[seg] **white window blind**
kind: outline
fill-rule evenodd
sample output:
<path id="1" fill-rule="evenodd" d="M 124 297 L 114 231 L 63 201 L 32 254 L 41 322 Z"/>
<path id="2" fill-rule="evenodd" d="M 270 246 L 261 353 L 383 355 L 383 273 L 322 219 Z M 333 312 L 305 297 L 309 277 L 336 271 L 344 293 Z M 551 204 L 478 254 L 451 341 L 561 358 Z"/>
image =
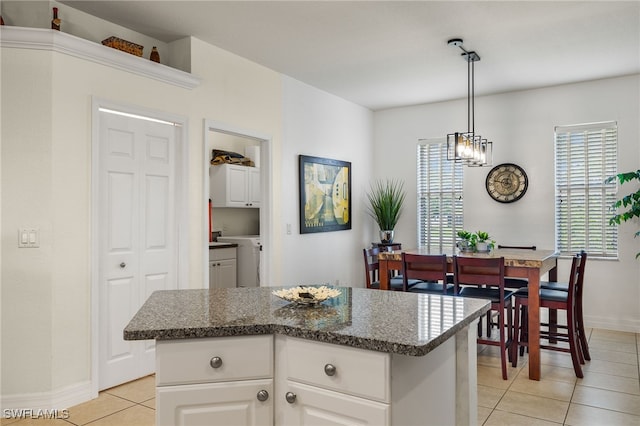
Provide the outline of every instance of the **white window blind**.
<path id="1" fill-rule="evenodd" d="M 555 127 L 556 234 L 557 250 L 562 254 L 571 254 L 584 249 L 592 256 L 607 257 L 617 257 L 617 227 L 609 225 L 609 218 L 614 214 L 612 208 L 616 195 L 616 182 L 606 184 L 604 179 L 617 173 L 617 122 L 602 122 L 582 125 L 560 126 Z"/>
<path id="2" fill-rule="evenodd" d="M 446 141 L 442 139 L 429 141 L 421 139 L 417 149 L 417 192 L 418 244 L 422 247 L 430 247 L 437 250 L 448 249 L 455 250 L 456 235 L 458 231 L 463 229 L 463 169 L 461 163 L 446 160 Z"/>

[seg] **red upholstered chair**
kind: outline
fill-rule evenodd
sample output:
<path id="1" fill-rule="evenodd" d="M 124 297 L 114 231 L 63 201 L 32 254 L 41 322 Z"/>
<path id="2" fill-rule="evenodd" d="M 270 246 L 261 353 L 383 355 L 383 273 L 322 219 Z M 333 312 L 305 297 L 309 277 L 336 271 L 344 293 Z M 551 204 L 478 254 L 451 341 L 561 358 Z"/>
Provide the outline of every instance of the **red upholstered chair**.
<path id="1" fill-rule="evenodd" d="M 540 339 L 544 340 L 568 343 L 568 347 L 541 343 L 540 348 L 570 353 L 576 377 L 583 378 L 581 366 L 584 362 L 584 358 L 578 332 L 577 310 L 578 294 L 582 292 L 583 280 L 580 279 L 580 270 L 585 271 L 581 264 L 587 259 L 578 254 L 573 257 L 567 291 L 541 288 L 540 293 L 540 307 L 549 309 L 566 310 L 567 325 L 541 323 Z M 511 350 L 512 365 L 517 367 L 517 348 L 528 346 L 527 319 L 528 293 L 527 289 L 520 289 L 514 294 L 516 311 L 521 313 L 520 317 L 516 314 L 514 326 L 515 330 L 516 341 Z M 559 333 L 558 329 L 567 330 Z"/>
<path id="2" fill-rule="evenodd" d="M 502 379 L 507 379 L 507 359 L 512 341 L 512 320 L 511 297 L 513 292 L 505 290 L 504 275 L 504 258 L 478 258 L 454 256 L 454 279 L 455 291 L 459 296 L 484 299 L 491 301 L 491 310 L 498 313 L 498 321 L 499 341 L 486 339 L 479 336 L 477 342 L 481 344 L 499 346 L 501 350 Z M 465 286 L 461 287 L 462 282 Z"/>
<path id="3" fill-rule="evenodd" d="M 402 253 L 402 262 L 403 290 L 412 292 L 440 294 L 447 295 L 452 295 L 454 291 L 454 285 L 448 283 L 447 276 L 447 260 L 446 255 L 422 255 Z M 411 279 L 422 281 L 410 286 L 409 284 Z"/>

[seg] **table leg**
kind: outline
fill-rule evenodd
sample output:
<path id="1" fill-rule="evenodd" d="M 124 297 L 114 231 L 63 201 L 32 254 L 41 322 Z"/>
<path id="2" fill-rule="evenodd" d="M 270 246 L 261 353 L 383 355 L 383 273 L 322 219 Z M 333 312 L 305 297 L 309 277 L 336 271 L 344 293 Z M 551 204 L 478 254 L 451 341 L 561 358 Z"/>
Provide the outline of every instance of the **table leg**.
<path id="1" fill-rule="evenodd" d="M 379 259 L 379 274 L 380 290 L 389 290 L 389 261 L 385 259 Z"/>
<path id="2" fill-rule="evenodd" d="M 532 380 L 540 380 L 540 301 L 539 297 L 540 279 L 540 270 L 536 268 L 531 268 L 528 272 L 528 337 L 529 359 L 529 378 Z"/>

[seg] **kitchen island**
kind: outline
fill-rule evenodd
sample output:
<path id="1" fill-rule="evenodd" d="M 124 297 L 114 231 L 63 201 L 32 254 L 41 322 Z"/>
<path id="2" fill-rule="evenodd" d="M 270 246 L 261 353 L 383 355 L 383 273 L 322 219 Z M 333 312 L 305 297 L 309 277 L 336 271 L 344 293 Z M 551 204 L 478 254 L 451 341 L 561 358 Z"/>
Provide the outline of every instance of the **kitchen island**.
<path id="1" fill-rule="evenodd" d="M 162 425 L 217 424 L 233 425 L 374 424 L 378 425 L 477 424 L 477 415 L 475 322 L 489 309 L 489 303 L 483 300 L 344 287 L 341 295 L 316 307 L 295 306 L 272 295 L 273 287 L 203 290 L 158 291 L 152 294 L 124 330 L 124 340 L 156 339 L 156 424 Z"/>

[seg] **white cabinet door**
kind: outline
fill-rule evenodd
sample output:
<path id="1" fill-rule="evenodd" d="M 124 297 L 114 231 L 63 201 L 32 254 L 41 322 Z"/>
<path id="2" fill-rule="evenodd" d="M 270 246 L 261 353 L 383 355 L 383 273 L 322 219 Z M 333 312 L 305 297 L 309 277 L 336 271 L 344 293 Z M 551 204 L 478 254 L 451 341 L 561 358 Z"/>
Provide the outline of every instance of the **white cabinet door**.
<path id="1" fill-rule="evenodd" d="M 156 393 L 157 410 L 156 415 L 156 424 L 160 426 L 190 426 L 213 425 L 238 426 L 273 425 L 273 383 L 271 379 L 232 382 L 224 382 L 209 384 L 187 385 L 158 387 Z M 260 399 L 258 394 L 263 391 L 267 392 L 261 394 Z"/>
<path id="2" fill-rule="evenodd" d="M 224 260 L 218 261 L 216 266 L 217 272 L 217 288 L 235 288 L 237 285 L 237 262 L 234 258 L 229 260 Z"/>
<path id="3" fill-rule="evenodd" d="M 227 204 L 230 206 L 245 207 L 248 202 L 247 197 L 247 189 L 249 184 L 248 179 L 247 167 L 241 166 L 231 166 L 227 166 L 226 180 L 227 190 Z"/>
<path id="4" fill-rule="evenodd" d="M 378 425 L 390 425 L 390 405 L 373 401 L 294 382 L 287 380 L 285 389 L 281 389 L 276 397 L 276 425 L 311 425 L 315 426 Z M 287 395 L 290 391 L 289 399 L 294 394 L 296 399 L 292 402 L 287 402 Z"/>
<path id="5" fill-rule="evenodd" d="M 214 207 L 229 207 L 256 208 L 260 206 L 260 168 L 237 165 L 227 164 L 223 164 L 210 167 L 210 194 Z"/>
<path id="6" fill-rule="evenodd" d="M 248 173 L 248 203 L 253 207 L 260 207 L 261 197 L 260 174 L 260 169 L 256 168 L 249 168 Z"/>

